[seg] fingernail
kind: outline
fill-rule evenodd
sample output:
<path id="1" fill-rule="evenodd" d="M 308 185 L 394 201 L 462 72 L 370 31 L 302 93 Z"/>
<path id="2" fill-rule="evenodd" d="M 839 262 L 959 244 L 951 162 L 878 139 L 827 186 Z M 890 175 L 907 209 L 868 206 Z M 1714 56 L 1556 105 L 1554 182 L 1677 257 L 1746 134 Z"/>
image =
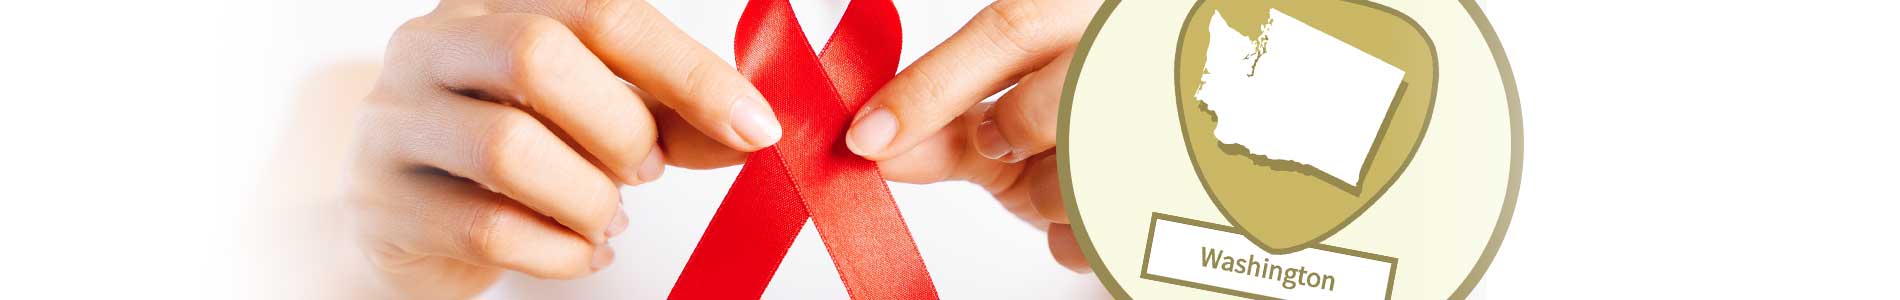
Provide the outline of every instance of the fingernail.
<path id="1" fill-rule="evenodd" d="M 626 230 L 629 225 L 629 220 L 627 214 L 621 209 L 610 223 L 605 235 L 610 238 L 618 235 Z"/>
<path id="2" fill-rule="evenodd" d="M 995 160 L 1009 154 L 1012 148 L 1000 132 L 994 121 L 986 119 L 977 126 L 975 134 L 975 145 L 980 155 L 988 159 Z"/>
<path id="3" fill-rule="evenodd" d="M 730 109 L 731 126 L 746 142 L 756 147 L 762 148 L 776 143 L 782 137 L 782 128 L 766 102 L 762 99 L 748 96 L 735 100 Z"/>
<path id="4" fill-rule="evenodd" d="M 895 136 L 898 124 L 893 114 L 889 110 L 882 108 L 878 108 L 856 121 L 847 135 L 847 146 L 855 153 L 861 156 L 875 154 L 882 151 Z"/>
<path id="5" fill-rule="evenodd" d="M 1030 156 L 1027 152 L 1023 150 L 1018 149 L 1008 151 L 1008 155 L 1004 155 L 1000 161 L 1012 164 L 1021 162 L 1025 160 Z"/>
<path id="6" fill-rule="evenodd" d="M 646 158 L 643 162 L 637 174 L 641 183 L 651 182 L 657 179 L 664 173 L 665 167 L 665 163 L 660 149 L 656 148 L 650 150 Z"/>
<path id="7" fill-rule="evenodd" d="M 595 272 L 611 264 L 614 259 L 615 255 L 611 247 L 604 245 L 596 245 L 591 263 L 591 267 Z"/>

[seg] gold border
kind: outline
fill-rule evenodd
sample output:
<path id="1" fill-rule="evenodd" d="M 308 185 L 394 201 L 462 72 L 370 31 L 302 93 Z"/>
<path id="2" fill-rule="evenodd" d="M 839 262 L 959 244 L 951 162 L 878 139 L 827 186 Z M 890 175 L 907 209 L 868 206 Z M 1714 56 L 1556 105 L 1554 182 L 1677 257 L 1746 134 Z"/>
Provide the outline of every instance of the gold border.
<path id="1" fill-rule="evenodd" d="M 1301 244 L 1281 249 L 1276 249 L 1257 239 L 1255 235 L 1249 233 L 1219 199 L 1202 169 L 1199 158 L 1190 142 L 1184 145 L 1205 193 L 1225 219 L 1257 246 L 1271 254 L 1288 254 L 1312 247 L 1338 233 L 1378 202 L 1393 184 L 1387 183 L 1369 197 L 1358 209 L 1327 231 Z M 1397 182 L 1402 178 L 1419 149 L 1431 125 L 1440 83 L 1440 66 L 1435 44 L 1430 35 L 1411 17 L 1387 6 L 1364 0 L 1344 0 L 1344 2 L 1360 5 L 1390 14 L 1402 20 L 1413 28 L 1423 40 L 1431 58 L 1432 78 L 1431 94 L 1426 100 L 1423 124 L 1418 129 L 1420 134 L 1388 182 Z M 1191 24 L 1200 8 L 1208 0 L 1196 0 L 1182 24 L 1183 29 L 1176 43 L 1174 93 L 1177 102 L 1182 102 L 1181 95 L 1181 56 Z M 1389 110 L 1383 120 L 1371 149 L 1378 149 L 1397 112 Z M 1188 112 L 1176 104 L 1184 140 L 1192 133 L 1188 132 L 1187 119 Z M 1367 169 L 1362 169 L 1358 184 L 1347 190 L 1356 197 L 1361 195 Z M 1402 82 L 1398 95 L 1402 95 L 1409 82 Z M 1372 159 L 1368 156 L 1362 164 L 1371 165 Z M 1397 107 L 1396 98 L 1390 107 Z"/>
<path id="2" fill-rule="evenodd" d="M 1067 166 L 1070 161 L 1068 138 L 1070 122 L 1069 114 L 1072 109 L 1075 88 L 1079 73 L 1094 41 L 1111 13 L 1119 6 L 1121 0 L 1104 0 L 1078 44 L 1071 59 L 1070 67 L 1065 76 L 1065 81 L 1059 105 L 1057 141 L 1057 165 L 1059 182 L 1065 206 L 1076 240 L 1099 280 L 1112 296 L 1119 300 L 1127 300 L 1132 299 L 1114 278 L 1093 247 L 1092 242 L 1081 218 L 1074 197 L 1071 172 Z"/>
<path id="3" fill-rule="evenodd" d="M 1244 232 L 1237 231 L 1237 227 L 1226 226 L 1193 219 L 1154 212 L 1152 214 L 1148 236 L 1147 247 L 1144 251 L 1144 256 L 1141 274 L 1140 278 L 1216 292 L 1243 298 L 1270 300 L 1286 300 L 1280 298 L 1246 292 L 1150 273 L 1148 267 L 1151 260 L 1153 238 L 1157 222 L 1162 220 L 1244 236 Z M 1398 263 L 1397 258 L 1361 251 L 1323 244 L 1316 244 L 1309 248 L 1375 261 L 1388 263 L 1388 283 L 1386 287 L 1384 299 L 1390 300 L 1396 278 Z"/>
<path id="4" fill-rule="evenodd" d="M 1466 299 L 1487 271 L 1504 239 L 1514 212 L 1520 189 L 1522 171 L 1523 145 L 1523 131 L 1520 101 L 1513 72 L 1497 35 L 1480 7 L 1472 0 L 1459 0 L 1462 4 L 1489 46 L 1498 68 L 1501 84 L 1505 90 L 1510 120 L 1512 144 L 1511 168 L 1504 202 L 1492 237 L 1484 252 L 1465 280 L 1450 299 Z"/>
<path id="5" fill-rule="evenodd" d="M 1467 298 L 1488 269 L 1506 234 L 1519 193 L 1521 184 L 1523 147 L 1523 133 L 1520 101 L 1514 77 L 1500 42 L 1490 23 L 1473 0 L 1460 0 L 1484 37 L 1496 61 L 1505 91 L 1512 135 L 1512 160 L 1509 180 L 1501 213 L 1491 241 L 1466 280 L 1450 298 L 1455 299 Z M 1094 248 L 1076 204 L 1070 171 L 1067 167 L 1070 159 L 1068 140 L 1070 121 L 1068 115 L 1072 108 L 1077 78 L 1083 66 L 1083 61 L 1109 15 L 1119 4 L 1121 0 L 1104 0 L 1104 4 L 1098 11 L 1079 43 L 1066 76 L 1059 111 L 1057 156 L 1058 160 L 1058 174 L 1064 200 L 1078 243 L 1093 268 L 1100 271 L 1094 273 L 1113 297 L 1124 300 L 1131 299 L 1124 288 L 1114 279 Z"/>

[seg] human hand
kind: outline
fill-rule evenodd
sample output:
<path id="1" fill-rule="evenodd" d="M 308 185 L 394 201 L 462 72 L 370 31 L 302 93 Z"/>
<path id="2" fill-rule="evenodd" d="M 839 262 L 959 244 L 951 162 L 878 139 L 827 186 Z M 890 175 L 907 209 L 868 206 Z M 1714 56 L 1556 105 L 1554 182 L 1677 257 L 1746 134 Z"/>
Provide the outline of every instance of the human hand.
<path id="1" fill-rule="evenodd" d="M 886 84 L 860 111 L 846 137 L 848 147 L 857 154 L 878 162 L 887 178 L 902 182 L 923 183 L 951 180 L 966 180 L 985 186 L 1010 211 L 1031 224 L 1047 230 L 1050 249 L 1058 264 L 1083 273 L 1089 268 L 1075 240 L 1063 202 L 1054 153 L 1060 99 L 1073 51 L 1101 1 L 1052 0 L 1002 0 L 989 5 L 945 42 L 918 59 Z M 1015 84 L 993 104 L 980 101 Z"/>
<path id="2" fill-rule="evenodd" d="M 543 278 L 574 278 L 593 273 L 614 260 L 606 240 L 625 230 L 629 220 L 621 210 L 618 184 L 639 184 L 657 179 L 668 162 L 688 168 L 709 168 L 742 163 L 747 152 L 774 144 L 782 133 L 768 104 L 741 74 L 678 29 L 646 2 L 634 0 L 451 0 L 400 27 L 390 42 L 383 72 L 360 117 L 357 154 L 347 196 L 364 250 L 391 298 L 418 299 L 469 298 L 491 285 L 503 269 Z"/>

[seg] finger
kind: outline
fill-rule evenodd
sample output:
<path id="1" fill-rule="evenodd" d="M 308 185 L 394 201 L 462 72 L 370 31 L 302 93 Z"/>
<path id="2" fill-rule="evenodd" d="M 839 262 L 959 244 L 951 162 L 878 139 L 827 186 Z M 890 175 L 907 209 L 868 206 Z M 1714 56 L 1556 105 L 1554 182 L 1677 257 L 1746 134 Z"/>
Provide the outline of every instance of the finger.
<path id="1" fill-rule="evenodd" d="M 1045 153 L 1031 157 L 1024 165 L 1022 173 L 1014 187 L 1028 189 L 1028 198 L 1040 217 L 1049 222 L 1060 224 L 1069 224 L 1069 219 L 1061 192 L 1057 168 L 1057 158 L 1051 153 Z"/>
<path id="2" fill-rule="evenodd" d="M 381 230 L 379 239 L 408 253 L 451 258 L 473 264 L 508 269 L 543 278 L 575 278 L 589 274 L 610 263 L 614 255 L 605 245 L 597 245 L 504 196 L 483 190 L 466 180 L 425 173 L 407 173 L 390 183 L 389 195 L 367 195 L 371 197 L 385 197 L 383 201 L 365 201 L 369 206 L 369 222 Z"/>
<path id="3" fill-rule="evenodd" d="M 669 155 L 665 158 L 669 164 L 690 169 L 709 169 L 736 165 L 744 162 L 748 153 L 733 149 L 698 131 L 681 116 L 670 109 L 663 106 L 652 107 L 660 132 L 660 147 Z"/>
<path id="4" fill-rule="evenodd" d="M 1021 177 L 1023 168 L 1021 164 L 1013 164 L 1010 172 L 1006 172 L 1010 178 L 998 188 L 991 188 L 996 199 L 1003 208 L 1025 224 L 1033 226 L 1039 229 L 1046 229 L 1052 223 L 1040 215 L 1034 200 L 1034 195 L 1037 191 L 1017 179 Z M 984 159 L 984 161 L 995 163 L 995 160 Z"/>
<path id="5" fill-rule="evenodd" d="M 1037 71 L 1026 76 L 1016 86 L 997 100 L 973 134 L 971 144 L 984 157 L 1014 163 L 1055 147 L 1057 117 L 1062 90 L 1073 53 L 1071 49 L 1050 62 L 1050 64 Z"/>
<path id="6" fill-rule="evenodd" d="M 621 183 L 638 184 L 658 179 L 663 165 L 660 153 L 652 151 L 657 133 L 651 114 L 639 98 L 604 65 L 562 24 L 552 19 L 533 14 L 495 14 L 458 20 L 441 25 L 441 42 L 456 51 L 443 51 L 432 71 L 440 84 L 460 93 L 509 103 L 529 110 L 553 124 L 556 132 L 568 138 Z"/>
<path id="7" fill-rule="evenodd" d="M 976 155 L 967 144 L 969 133 L 990 104 L 978 104 L 976 108 L 967 111 L 964 115 L 920 143 L 911 150 L 877 163 L 886 179 L 901 182 L 923 184 L 952 180 L 968 180 L 981 183 L 987 188 L 996 182 L 1005 182 L 1000 180 L 982 180 L 1002 174 L 996 174 L 1005 165 Z"/>
<path id="8" fill-rule="evenodd" d="M 672 108 L 689 123 L 707 135 L 735 149 L 751 151 L 775 144 L 783 133 L 772 110 L 756 88 L 734 68 L 684 33 L 645 1 L 625 0 L 493 0 L 491 6 L 499 11 L 533 13 L 551 16 L 569 26 L 580 38 L 614 73 L 656 96 L 657 100 Z"/>
<path id="9" fill-rule="evenodd" d="M 963 180 L 977 184 L 990 191 L 1004 208 L 1028 224 L 1040 226 L 1051 222 L 1050 218 L 1042 216 L 1043 212 L 1064 213 L 1055 208 L 1038 208 L 1038 205 L 1061 205 L 1054 174 L 1054 161 L 1027 163 L 1008 163 L 979 156 L 968 143 L 970 134 L 989 108 L 990 104 L 984 103 L 976 106 L 952 123 L 925 140 L 912 149 L 890 159 L 878 162 L 882 174 L 889 180 L 910 183 L 930 183 L 953 180 Z"/>
<path id="10" fill-rule="evenodd" d="M 572 149 L 539 121 L 525 112 L 508 106 L 445 94 L 436 99 L 410 101 L 404 105 L 370 112 L 372 120 L 391 120 L 387 126 L 393 129 L 386 139 L 371 142 L 387 149 L 403 162 L 421 168 L 439 169 L 449 174 L 475 181 L 490 190 L 506 196 L 550 218 L 595 243 L 604 243 L 619 207 L 619 195 L 616 185 L 600 170 Z"/>
<path id="11" fill-rule="evenodd" d="M 855 153 L 873 160 L 884 160 L 909 149 L 976 103 L 1008 86 L 1024 74 L 1044 65 L 1062 50 L 1074 47 L 1100 1 L 1058 1 L 1002 0 L 989 6 L 951 37 L 907 67 L 882 88 L 859 113 L 847 135 L 847 146 Z"/>
<path id="12" fill-rule="evenodd" d="M 1082 252 L 1072 229 L 1070 225 L 1053 225 L 1048 228 L 1048 244 L 1052 255 L 1059 264 L 1077 273 L 1091 273 L 1091 266 Z"/>

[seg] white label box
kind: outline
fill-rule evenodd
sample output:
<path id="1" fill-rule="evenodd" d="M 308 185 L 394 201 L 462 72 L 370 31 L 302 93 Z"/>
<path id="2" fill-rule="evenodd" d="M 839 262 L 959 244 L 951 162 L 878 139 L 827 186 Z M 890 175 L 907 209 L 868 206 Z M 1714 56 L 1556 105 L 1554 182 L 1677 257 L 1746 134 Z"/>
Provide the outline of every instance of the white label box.
<path id="1" fill-rule="evenodd" d="M 1333 246 L 1320 245 L 1284 255 L 1274 255 L 1263 250 L 1234 228 L 1190 219 L 1156 213 L 1153 217 L 1142 278 L 1247 298 L 1292 300 L 1325 299 L 1364 300 L 1389 299 L 1392 280 L 1397 268 L 1397 259 Z"/>

